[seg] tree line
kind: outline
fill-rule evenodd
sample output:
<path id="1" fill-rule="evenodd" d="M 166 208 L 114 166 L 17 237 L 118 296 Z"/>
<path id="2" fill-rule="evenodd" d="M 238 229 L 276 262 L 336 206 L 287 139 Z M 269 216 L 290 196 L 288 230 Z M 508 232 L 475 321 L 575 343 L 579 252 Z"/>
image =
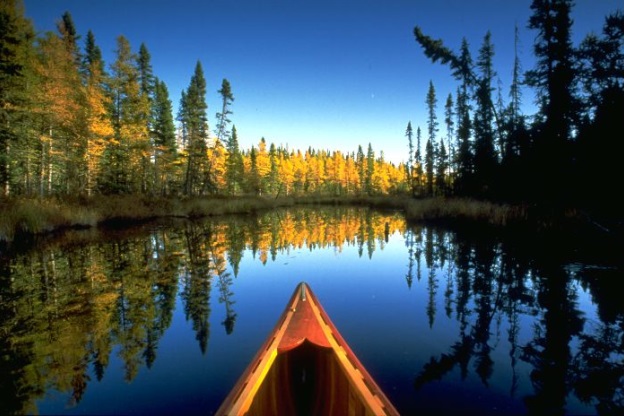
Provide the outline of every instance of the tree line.
<path id="1" fill-rule="evenodd" d="M 370 144 L 365 155 L 361 146 L 357 152 L 348 153 L 310 148 L 304 151 L 268 144 L 264 138 L 249 150 L 239 149 L 237 130 L 231 120 L 234 95 L 230 82 L 224 78 L 218 92 L 221 98 L 214 131 L 210 131 L 206 98 L 207 86 L 201 62 L 197 62 L 188 86 L 181 94 L 178 114 L 174 118 L 172 102 L 166 84 L 154 74 L 148 49 L 143 43 L 135 53 L 124 35 L 117 38 L 114 62 L 107 66 L 92 32 L 88 31 L 81 49 L 79 36 L 70 12 L 64 13 L 57 24 L 57 31 L 36 35 L 31 21 L 25 17 L 21 0 L 3 1 L 0 10 L 3 29 L 0 35 L 1 62 L 0 69 L 0 196 L 48 196 L 110 194 L 166 195 L 286 195 L 307 193 L 339 195 L 348 194 L 382 194 L 404 191 L 404 168 L 384 161 L 383 152 L 376 156 Z"/>
<path id="2" fill-rule="evenodd" d="M 493 65 L 494 47 L 489 30 L 484 36 L 477 57 L 473 60 L 468 42 L 463 38 L 459 51 L 451 50 L 442 40 L 426 35 L 418 25 L 414 29 L 415 39 L 430 60 L 447 66 L 457 82 L 456 94 L 449 94 L 444 103 L 445 134 L 441 134 L 437 113 L 438 99 L 432 82 L 425 101 L 428 113 L 425 137 L 419 126 L 414 130 L 410 122 L 405 130 L 411 152 L 406 166 L 410 191 L 416 195 L 459 195 L 513 201 L 530 201 L 571 204 L 603 209 L 615 213 L 614 199 L 621 174 L 617 165 L 623 149 L 618 133 L 624 128 L 624 119 L 621 114 L 624 103 L 624 16 L 620 9 L 606 16 L 601 34 L 590 33 L 576 47 L 571 41 L 573 23 L 571 13 L 574 3 L 570 0 L 533 0 L 527 28 L 536 33 L 533 51 L 536 66 L 523 73 L 518 51 L 518 26 L 515 33 L 512 79 L 507 102 L 503 98 L 505 94 L 497 85 L 497 73 Z M 531 87 L 536 93 L 537 112 L 533 115 L 522 114 L 522 86 Z M 426 141 L 422 154 L 421 141 Z"/>

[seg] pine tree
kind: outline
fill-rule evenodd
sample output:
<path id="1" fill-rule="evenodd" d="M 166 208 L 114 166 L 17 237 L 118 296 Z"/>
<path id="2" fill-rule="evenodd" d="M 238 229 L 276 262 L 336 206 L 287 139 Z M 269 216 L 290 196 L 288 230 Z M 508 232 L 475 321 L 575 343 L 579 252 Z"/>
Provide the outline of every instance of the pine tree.
<path id="1" fill-rule="evenodd" d="M 77 67 L 81 65 L 82 58 L 80 52 L 78 45 L 78 41 L 80 37 L 77 33 L 73 19 L 70 12 L 66 11 L 62 16 L 61 20 L 58 22 L 57 27 L 59 33 L 68 52 L 74 58 L 74 63 Z"/>
<path id="2" fill-rule="evenodd" d="M 142 94 L 151 99 L 155 85 L 155 81 L 151 61 L 151 56 L 145 44 L 141 43 L 137 57 L 137 65 L 140 88 Z"/>
<path id="3" fill-rule="evenodd" d="M 228 125 L 231 121 L 228 116 L 232 114 L 230 107 L 234 100 L 234 96 L 233 96 L 230 83 L 227 79 L 223 79 L 222 82 L 221 89 L 217 91 L 220 95 L 222 100 L 222 105 L 221 112 L 216 113 L 217 124 L 215 132 L 218 140 L 225 142 L 227 142 L 230 137 L 230 133 L 228 129 Z"/>
<path id="4" fill-rule="evenodd" d="M 426 160 L 425 164 L 426 174 L 426 179 L 427 195 L 433 195 L 434 189 L 434 181 L 436 142 L 436 134 L 438 130 L 438 125 L 436 112 L 437 100 L 434 86 L 432 81 L 430 81 L 426 100 L 428 116 L 427 122 L 428 130 L 428 138 L 426 146 Z"/>
<path id="5" fill-rule="evenodd" d="M 248 186 L 247 184 L 248 191 L 257 196 L 261 195 L 261 183 L 258 165 L 257 156 L 257 152 L 254 145 L 250 150 L 249 156 L 250 160 L 250 170 L 248 178 Z"/>
<path id="6" fill-rule="evenodd" d="M 414 171 L 414 152 L 413 135 L 413 131 L 411 121 L 409 121 L 406 130 L 405 135 L 408 139 L 408 150 L 409 154 L 408 157 L 408 161 L 406 165 L 406 175 L 408 186 L 412 196 L 416 195 L 415 194 Z"/>
<path id="7" fill-rule="evenodd" d="M 446 127 L 446 135 L 448 146 L 448 160 L 449 188 L 451 189 L 453 185 L 455 175 L 457 168 L 455 164 L 456 162 L 456 155 L 454 143 L 455 129 L 455 121 L 454 119 L 455 115 L 453 98 L 451 93 L 449 93 L 445 103 L 445 117 L 444 119 Z"/>
<path id="8" fill-rule="evenodd" d="M 198 60 L 188 89 L 182 93 L 178 118 L 181 122 L 187 154 L 187 164 L 183 188 L 184 195 L 196 195 L 202 193 L 206 187 L 215 192 L 216 186 L 210 177 L 206 156 L 208 133 L 208 122 L 206 112 L 208 107 L 205 100 L 206 94 L 206 83 L 201 64 Z"/>
<path id="9" fill-rule="evenodd" d="M 358 170 L 359 180 L 359 192 L 363 195 L 366 191 L 366 171 L 365 156 L 362 149 L 361 145 L 358 145 L 356 160 L 356 165 Z"/>
<path id="10" fill-rule="evenodd" d="M 429 138 L 426 143 L 425 150 L 425 187 L 427 196 L 432 196 L 434 192 L 434 180 L 435 158 L 435 150 L 433 141 Z"/>
<path id="11" fill-rule="evenodd" d="M 494 50 L 491 41 L 491 34 L 488 30 L 484 38 L 483 44 L 479 51 L 479 56 L 477 62 L 477 67 L 480 73 L 475 93 L 476 109 L 474 117 L 474 134 L 475 138 L 474 171 L 479 189 L 479 192 L 483 192 L 492 186 L 491 182 L 495 176 L 495 171 L 497 163 L 497 158 L 494 147 L 494 108 L 492 100 L 492 82 L 496 74 L 493 69 L 493 62 Z"/>
<path id="12" fill-rule="evenodd" d="M 572 158 L 570 152 L 573 129 L 578 125 L 579 111 L 574 87 L 576 75 L 573 61 L 575 52 L 571 42 L 571 33 L 572 21 L 570 17 L 573 0 L 533 0 L 531 6 L 532 14 L 529 20 L 529 28 L 537 31 L 534 47 L 536 62 L 535 67 L 526 73 L 526 83 L 536 89 L 540 109 L 539 114 L 542 118 L 536 123 L 534 154 L 532 170 L 538 198 L 555 202 L 565 199 L 573 185 L 570 180 Z"/>
<path id="13" fill-rule="evenodd" d="M 280 185 L 279 184 L 278 158 L 277 150 L 273 142 L 271 143 L 269 149 L 268 155 L 269 161 L 269 170 L 267 178 L 267 193 L 271 194 L 275 194 L 279 192 Z"/>
<path id="14" fill-rule="evenodd" d="M 167 87 L 165 83 L 155 78 L 154 81 L 154 96 L 152 120 L 153 120 L 152 133 L 154 144 L 154 187 L 155 191 L 162 195 L 166 195 L 170 193 L 174 176 L 174 163 L 176 159 L 177 148 L 176 144 L 175 127 L 173 117 L 172 103 L 170 99 Z"/>
<path id="15" fill-rule="evenodd" d="M 375 171 L 375 155 L 371 143 L 369 143 L 368 146 L 366 158 L 365 186 L 367 195 L 372 195 L 375 191 L 373 184 L 373 178 Z"/>
<path id="16" fill-rule="evenodd" d="M 591 34 L 586 37 L 579 49 L 581 74 L 580 79 L 586 95 L 585 104 L 586 121 L 579 133 L 577 160 L 579 170 L 577 176 L 582 192 L 576 193 L 582 198 L 580 202 L 593 213 L 608 218 L 617 218 L 621 216 L 618 190 L 621 184 L 621 156 L 624 151 L 624 145 L 618 133 L 624 130 L 624 118 L 621 113 L 624 106 L 624 13 L 619 11 L 606 16 L 601 36 Z"/>
<path id="17" fill-rule="evenodd" d="M 417 192 L 420 196 L 423 191 L 424 178 L 423 175 L 424 174 L 423 167 L 423 161 L 421 148 L 422 134 L 420 126 L 417 127 L 416 136 L 417 140 L 415 156 L 415 166 L 416 186 Z"/>
<path id="18" fill-rule="evenodd" d="M 20 181 L 26 184 L 26 191 L 31 177 L 31 162 L 29 138 L 35 135 L 29 130 L 32 101 L 31 89 L 28 87 L 32 78 L 33 43 L 35 35 L 31 22 L 24 17 L 23 3 L 19 0 L 8 0 L 0 2 L 0 21 L 2 25 L 0 32 L 0 184 L 0 194 L 7 196 L 11 193 L 11 187 L 17 183 L 12 179 L 18 179 L 17 166 L 21 170 Z"/>
<path id="19" fill-rule="evenodd" d="M 436 187 L 441 195 L 446 195 L 448 191 L 447 189 L 448 167 L 448 156 L 445 144 L 443 139 L 441 139 L 436 154 L 436 174 L 435 181 Z"/>
<path id="20" fill-rule="evenodd" d="M 474 161 L 471 139 L 471 135 L 472 125 L 470 111 L 470 97 L 472 89 L 471 75 L 472 71 L 472 59 L 470 55 L 468 41 L 464 38 L 462 41 L 460 58 L 462 71 L 457 72 L 457 75 L 462 80 L 457 93 L 456 114 L 457 118 L 458 166 L 457 190 L 461 193 L 467 193 L 470 189 L 470 181 L 472 177 Z"/>
<path id="21" fill-rule="evenodd" d="M 103 76 L 106 74 L 103 60 L 101 50 L 96 44 L 95 37 L 92 31 L 88 30 L 85 42 L 85 50 L 81 64 L 81 70 L 84 77 L 92 76 L 95 71 L 97 71 L 99 75 Z"/>
<path id="22" fill-rule="evenodd" d="M 237 133 L 235 126 L 232 127 L 232 132 L 227 141 L 226 150 L 227 148 L 226 175 L 226 183 L 227 193 L 230 195 L 236 195 L 240 193 L 242 189 L 243 175 L 243 159 L 239 147 Z"/>

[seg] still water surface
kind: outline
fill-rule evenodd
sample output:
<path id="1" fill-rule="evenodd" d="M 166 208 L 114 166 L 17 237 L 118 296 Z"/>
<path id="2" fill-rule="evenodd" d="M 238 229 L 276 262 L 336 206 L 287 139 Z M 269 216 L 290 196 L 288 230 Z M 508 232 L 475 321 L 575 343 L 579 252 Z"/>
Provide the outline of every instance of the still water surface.
<path id="1" fill-rule="evenodd" d="M 276 322 L 298 282 L 306 280 L 348 343 L 402 414 L 578 414 L 613 413 L 624 410 L 624 308 L 613 282 L 622 277 L 622 267 L 563 255 L 546 254 L 536 241 L 516 241 L 421 225 L 408 226 L 400 213 L 347 208 L 307 208 L 276 211 L 255 217 L 237 217 L 150 224 L 128 230 L 71 232 L 60 239 L 44 241 L 20 252 L 0 255 L 0 413 L 85 414 L 213 414 Z"/>

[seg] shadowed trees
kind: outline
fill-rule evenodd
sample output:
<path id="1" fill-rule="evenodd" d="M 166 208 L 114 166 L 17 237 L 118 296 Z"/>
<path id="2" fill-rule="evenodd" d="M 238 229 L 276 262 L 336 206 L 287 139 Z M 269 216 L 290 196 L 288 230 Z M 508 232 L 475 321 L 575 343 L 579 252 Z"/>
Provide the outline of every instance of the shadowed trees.
<path id="1" fill-rule="evenodd" d="M 457 194 L 513 201 L 530 201 L 556 207 L 578 205 L 612 217 L 619 215 L 612 211 L 615 182 L 618 176 L 614 169 L 621 145 L 612 132 L 621 130 L 623 118 L 614 116 L 622 104 L 622 91 L 624 67 L 624 25 L 621 11 L 607 15 L 601 36 L 591 34 L 578 46 L 573 45 L 571 38 L 573 23 L 571 16 L 573 2 L 569 0 L 534 0 L 530 6 L 531 13 L 527 27 L 536 34 L 532 52 L 536 60 L 534 67 L 522 74 L 518 53 L 518 28 L 515 34 L 515 54 L 508 105 L 504 104 L 500 90 L 496 103 L 492 98 L 496 73 L 492 63 L 494 49 L 489 32 L 485 35 L 477 60 L 473 65 L 467 42 L 464 38 L 459 51 L 452 51 L 442 40 L 429 37 L 417 26 L 414 30 L 415 39 L 431 62 L 447 65 L 459 85 L 456 96 L 456 156 L 452 162 L 456 170 L 452 175 L 453 192 Z M 529 117 L 521 114 L 521 84 L 534 88 L 537 98 L 537 110 L 528 126 Z"/>

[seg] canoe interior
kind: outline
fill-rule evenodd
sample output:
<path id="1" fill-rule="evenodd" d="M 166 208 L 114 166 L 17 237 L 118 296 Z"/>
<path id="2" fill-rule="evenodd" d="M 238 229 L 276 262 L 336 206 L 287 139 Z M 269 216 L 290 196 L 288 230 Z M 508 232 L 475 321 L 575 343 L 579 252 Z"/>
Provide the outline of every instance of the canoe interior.
<path id="1" fill-rule="evenodd" d="M 276 326 L 270 334 L 217 412 L 218 415 L 398 415 L 397 411 L 355 355 L 325 312 L 314 294 L 305 283 L 299 283 Z"/>
<path id="2" fill-rule="evenodd" d="M 367 415 L 366 408 L 358 397 L 357 393 L 351 385 L 336 356 L 331 349 L 317 346 L 305 340 L 302 345 L 285 353 L 279 354 L 260 387 L 249 409 L 248 415 Z"/>

